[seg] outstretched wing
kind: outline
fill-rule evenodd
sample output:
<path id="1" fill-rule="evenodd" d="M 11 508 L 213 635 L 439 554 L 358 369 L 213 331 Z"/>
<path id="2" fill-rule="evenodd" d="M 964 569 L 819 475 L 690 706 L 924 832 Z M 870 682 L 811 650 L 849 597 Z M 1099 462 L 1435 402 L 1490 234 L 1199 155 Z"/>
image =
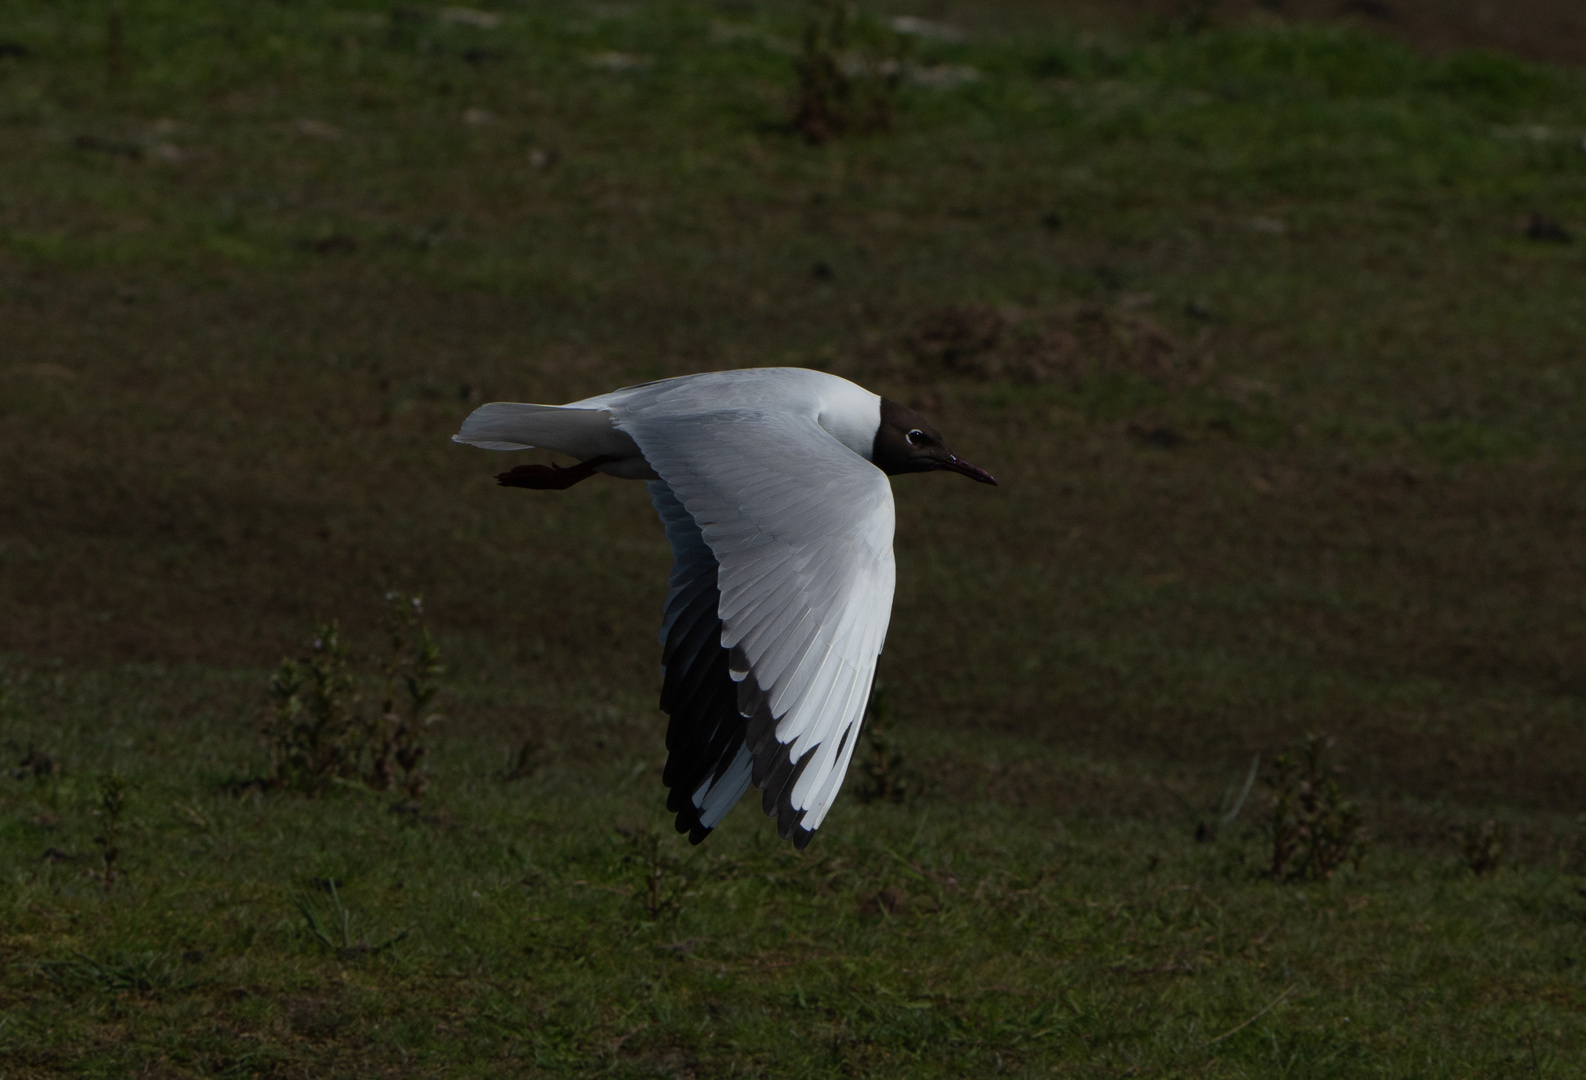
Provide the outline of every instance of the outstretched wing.
<path id="1" fill-rule="evenodd" d="M 895 508 L 886 475 L 828 434 L 812 416 L 736 411 L 680 416 L 622 418 L 616 426 L 631 435 L 660 479 L 651 489 L 676 554 L 665 627 L 668 701 L 674 704 L 668 740 L 678 764 L 667 763 L 680 825 L 701 838 L 742 794 L 747 779 L 762 789 L 764 810 L 777 817 L 779 832 L 802 848 L 832 805 L 853 751 L 888 624 L 895 582 L 892 548 Z M 734 692 L 734 718 L 721 703 L 723 663 Z M 709 560 L 714 560 L 716 629 L 708 618 Z M 679 706 L 696 719 L 679 729 Z M 717 649 L 705 646 L 715 629 Z"/>

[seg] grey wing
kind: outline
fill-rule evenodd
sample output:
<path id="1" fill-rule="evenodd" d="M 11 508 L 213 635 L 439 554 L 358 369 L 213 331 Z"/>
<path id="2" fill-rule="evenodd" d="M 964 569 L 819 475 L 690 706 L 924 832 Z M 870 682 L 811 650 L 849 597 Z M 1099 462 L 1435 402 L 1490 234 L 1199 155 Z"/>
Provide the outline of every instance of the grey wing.
<path id="1" fill-rule="evenodd" d="M 718 645 L 726 651 L 747 757 L 734 748 L 731 721 L 701 725 L 694 744 L 723 732 L 723 743 L 705 742 L 707 753 L 677 776 L 713 780 L 696 790 L 705 802 L 741 794 L 741 771 L 747 759 L 767 813 L 776 815 L 780 834 L 803 847 L 834 801 L 853 751 L 888 623 L 895 581 L 892 548 L 894 513 L 890 484 L 879 470 L 828 435 L 811 419 L 735 412 L 683 417 L 622 419 L 617 425 L 632 435 L 716 563 Z M 690 549 L 686 570 L 679 542 L 686 531 L 672 508 L 657 500 L 679 554 L 668 605 L 667 642 L 697 670 L 720 661 L 708 651 L 691 651 L 680 629 L 709 628 L 700 601 L 691 606 L 689 584 L 704 579 L 704 554 Z M 677 661 L 668 660 L 668 679 Z"/>

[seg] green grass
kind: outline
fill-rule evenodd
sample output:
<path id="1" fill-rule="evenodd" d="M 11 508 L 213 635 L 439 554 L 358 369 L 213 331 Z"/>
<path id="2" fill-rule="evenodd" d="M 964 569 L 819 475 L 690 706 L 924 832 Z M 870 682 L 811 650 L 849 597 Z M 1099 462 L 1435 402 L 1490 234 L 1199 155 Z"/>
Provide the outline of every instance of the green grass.
<path id="1" fill-rule="evenodd" d="M 450 1075 L 1460 1077 L 1581 1075 L 1586 1048 L 1586 706 L 1586 428 L 1586 78 L 1483 53 L 1430 58 L 1353 30 L 1272 23 L 1106 36 L 1027 19 L 1018 34 L 966 17 L 964 41 L 915 40 L 890 132 L 808 147 L 789 130 L 801 9 L 788 5 L 500 5 L 490 27 L 416 8 L 185 2 L 126 5 L 121 52 L 109 62 L 109 4 L 1 3 L 0 96 L 0 745 L 15 763 L 37 749 L 62 768 L 0 781 L 0 1075 Z M 497 459 L 445 441 L 478 400 L 558 401 L 662 374 L 774 362 L 826 367 L 925 409 L 959 450 L 1004 481 L 996 492 L 932 476 L 899 481 L 899 598 L 880 677 L 892 690 L 889 734 L 920 792 L 902 806 L 843 797 L 808 852 L 793 853 L 750 806 L 692 850 L 661 813 L 656 625 L 669 556 L 640 486 L 597 481 L 553 497 L 496 490 Z M 225 794 L 226 782 L 264 771 L 269 673 L 321 617 L 338 617 L 367 649 L 387 589 L 421 591 L 449 671 L 419 815 L 346 785 L 323 797 Z M 1376 840 L 1367 861 L 1319 885 L 1264 881 L 1263 792 L 1203 843 L 1258 751 L 1268 761 L 1310 731 L 1325 731 Z M 922 319 L 973 303 L 1002 313 L 1005 351 L 1071 332 L 1079 350 L 1035 382 L 955 372 L 915 356 Z M 1504 840 L 1498 872 L 1474 876 L 1454 830 L 1493 819 Z M 130 782 L 107 890 L 102 782 Z M 1577 242 L 1528 238 L 1531 214 L 1556 219 Z M 504 780 L 526 739 L 544 743 L 529 777 Z"/>
<path id="2" fill-rule="evenodd" d="M 1330 885 L 1277 887 L 1257 880 L 1262 842 L 1248 831 L 1196 845 L 1168 806 L 1175 781 L 1048 753 L 1032 786 L 1027 762 L 939 770 L 979 796 L 903 807 L 846 803 L 809 853 L 795 854 L 751 814 L 740 814 L 699 850 L 666 833 L 653 808 L 654 746 L 630 739 L 615 764 L 563 761 L 525 781 L 502 783 L 507 748 L 440 742 L 441 811 L 418 821 L 393 815 L 380 797 L 236 799 L 215 790 L 240 741 L 232 702 L 248 696 L 249 679 L 188 669 L 141 669 L 55 684 L 41 676 L 23 700 L 40 715 L 85 717 L 37 730 L 72 760 L 111 752 L 118 770 L 138 778 L 123 834 L 127 877 L 108 893 L 89 876 L 97 794 L 83 777 L 27 780 L 9 792 L 5 844 L 18 853 L 8 876 L 7 1052 L 21 1073 L 117 1074 L 149 1066 L 177 1075 L 373 1072 L 720 1073 L 935 1075 L 1070 1068 L 1105 1076 L 1133 1068 L 1193 1075 L 1501 1075 L 1537 1067 L 1562 1076 L 1583 1034 L 1577 954 L 1586 904 L 1558 863 L 1580 851 L 1531 852 L 1526 864 L 1478 881 L 1450 847 L 1391 843 Z M 336 903 L 347 911 L 350 940 L 373 948 L 342 950 Z M 81 860 L 39 863 L 34 852 L 46 843 Z M 1050 787 L 1102 793 L 1059 797 L 1067 812 L 1052 812 Z M 895 913 L 873 899 L 885 888 L 908 897 Z M 1282 1004 L 1232 1035 L 1220 1037 L 1282 995 Z M 980 752 L 1013 755 L 1018 743 L 996 738 Z M 298 905 L 313 909 L 330 943 L 320 940 Z M 1094 806 L 1123 795 L 1131 810 Z"/>

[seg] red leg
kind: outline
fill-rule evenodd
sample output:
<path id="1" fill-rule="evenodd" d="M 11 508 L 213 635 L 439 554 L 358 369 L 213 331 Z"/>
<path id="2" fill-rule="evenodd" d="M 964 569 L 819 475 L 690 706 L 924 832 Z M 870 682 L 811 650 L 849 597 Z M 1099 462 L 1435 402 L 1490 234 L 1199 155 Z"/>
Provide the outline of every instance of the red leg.
<path id="1" fill-rule="evenodd" d="M 499 485 L 542 490 L 564 490 L 594 474 L 599 466 L 617 459 L 607 456 L 599 456 L 566 468 L 555 465 L 530 464 L 517 466 L 509 471 L 498 474 L 497 478 Z"/>

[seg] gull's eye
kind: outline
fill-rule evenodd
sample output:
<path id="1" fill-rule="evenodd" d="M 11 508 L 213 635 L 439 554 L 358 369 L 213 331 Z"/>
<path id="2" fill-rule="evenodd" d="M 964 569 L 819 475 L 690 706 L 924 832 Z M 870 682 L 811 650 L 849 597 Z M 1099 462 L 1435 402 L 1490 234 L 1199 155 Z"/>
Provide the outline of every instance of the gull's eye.
<path id="1" fill-rule="evenodd" d="M 913 429 L 907 432 L 906 437 L 911 446 L 919 446 L 924 444 L 928 440 L 924 432 L 918 429 Z"/>

